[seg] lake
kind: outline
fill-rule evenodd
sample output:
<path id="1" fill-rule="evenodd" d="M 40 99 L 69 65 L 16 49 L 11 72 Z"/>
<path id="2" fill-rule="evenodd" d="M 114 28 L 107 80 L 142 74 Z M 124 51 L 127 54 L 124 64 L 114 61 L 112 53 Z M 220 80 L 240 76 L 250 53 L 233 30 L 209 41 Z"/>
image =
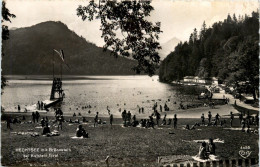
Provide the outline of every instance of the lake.
<path id="1" fill-rule="evenodd" d="M 87 116 L 94 116 L 96 112 L 99 112 L 101 116 L 108 116 L 107 107 L 108 106 L 111 112 L 116 117 L 120 117 L 119 107 L 123 110 L 125 109 L 133 114 L 139 115 L 138 108 L 141 107 L 145 107 L 145 115 L 152 113 L 152 107 L 156 102 L 160 105 L 164 106 L 165 102 L 169 106 L 170 110 L 176 110 L 179 106 L 181 100 L 186 102 L 193 101 L 201 91 L 201 87 L 175 85 L 158 82 L 158 76 L 148 77 L 150 76 L 64 76 L 63 85 L 65 96 L 65 98 L 61 106 L 65 115 L 69 115 L 75 113 L 80 113 Z M 49 76 L 8 76 L 8 86 L 4 89 L 4 93 L 1 100 L 2 104 L 6 111 L 16 110 L 17 105 L 20 105 L 23 111 L 25 107 L 50 98 L 51 88 L 52 81 Z M 92 108 L 82 109 L 83 106 L 87 106 L 92 105 Z M 88 113 L 89 109 L 92 113 Z M 174 104 L 175 101 L 178 104 Z"/>

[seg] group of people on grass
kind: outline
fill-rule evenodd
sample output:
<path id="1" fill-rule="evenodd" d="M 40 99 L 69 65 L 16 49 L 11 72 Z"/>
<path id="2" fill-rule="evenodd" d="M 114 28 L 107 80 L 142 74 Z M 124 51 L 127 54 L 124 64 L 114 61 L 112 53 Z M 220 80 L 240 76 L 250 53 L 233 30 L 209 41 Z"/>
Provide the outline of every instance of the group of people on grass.
<path id="1" fill-rule="evenodd" d="M 156 124 L 157 126 L 164 125 L 170 125 L 173 123 L 174 128 L 176 129 L 177 127 L 177 114 L 174 115 L 174 118 L 170 119 L 169 117 L 167 124 L 167 114 L 165 114 L 161 122 L 161 114 L 157 111 L 157 106 L 158 108 L 157 101 L 152 108 L 154 112 L 150 115 L 148 119 L 141 119 L 139 123 L 139 121 L 137 121 L 136 115 L 132 115 L 130 111 L 127 112 L 125 109 L 122 113 L 123 125 L 123 126 L 128 127 L 126 126 L 131 126 L 135 127 L 139 125 L 140 127 L 153 128 Z M 239 116 L 240 123 L 242 127 L 243 132 L 247 126 L 248 130 L 249 130 L 250 126 L 254 124 L 258 127 L 259 121 L 258 113 L 256 116 L 251 116 L 250 117 L 249 112 L 245 118 L 241 112 Z M 226 124 L 225 120 L 220 120 L 221 116 L 217 113 L 214 118 L 209 110 L 208 115 L 208 120 L 207 125 L 211 125 L 216 126 L 220 124 L 222 126 L 225 122 Z M 64 121 L 63 113 L 61 109 L 57 108 L 59 109 L 54 109 L 55 113 L 55 118 L 56 118 L 55 122 L 57 122 L 58 126 L 58 130 L 62 130 L 62 124 Z M 43 128 L 43 134 L 45 134 L 49 132 L 50 131 L 48 125 L 48 118 L 43 117 L 40 122 L 40 123 Z M 38 111 L 34 112 L 32 112 L 32 121 L 33 123 L 37 122 L 38 124 L 40 116 L 40 115 Z M 99 113 L 97 112 L 94 118 L 94 127 L 95 127 L 99 124 L 103 123 L 101 119 L 99 117 Z M 113 119 L 113 114 L 110 113 L 109 107 L 107 107 L 107 109 L 109 113 L 109 121 L 110 125 L 113 125 L 114 117 Z M 231 111 L 230 114 L 230 124 L 231 128 L 233 125 L 234 115 Z M 206 119 L 203 113 L 201 116 L 201 123 L 202 125 L 206 125 Z M 199 123 L 195 123 L 191 128 L 189 125 L 186 125 L 186 129 L 195 129 L 195 126 L 200 125 Z M 139 112 L 141 113 L 145 112 L 143 107 L 139 107 Z M 161 113 L 163 109 L 162 105 L 159 105 L 159 110 Z M 164 110 L 167 111 L 168 107 L 166 103 L 165 102 Z M 79 126 L 77 131 L 82 131 L 82 124 L 80 128 Z M 10 128 L 10 121 L 7 120 L 8 128 Z M 83 122 L 87 122 L 85 117 L 83 117 Z M 85 134 L 82 136 L 86 136 L 85 133 L 77 132 L 79 134 Z M 79 118 L 76 123 L 80 123 Z M 73 116 L 76 116 L 76 113 L 74 113 Z M 74 122 L 71 120 L 70 118 L 70 122 Z M 81 116 L 80 112 L 78 115 Z"/>
<path id="2" fill-rule="evenodd" d="M 243 116 L 243 113 L 240 112 L 238 116 L 240 124 L 242 128 L 242 131 L 245 131 L 246 126 L 247 128 L 247 132 L 249 132 L 250 126 L 250 125 L 254 125 L 258 127 L 259 125 L 259 114 L 254 115 L 256 116 L 251 116 L 248 111 L 247 116 Z M 213 125 L 213 126 L 217 126 L 220 122 L 221 127 L 222 126 L 226 123 L 226 120 L 220 120 L 221 117 L 220 116 L 218 113 L 216 114 L 215 119 L 212 119 L 212 115 L 210 111 L 208 113 L 208 126 Z M 233 123 L 235 116 L 232 111 L 231 113 L 230 111 L 230 117 L 229 115 L 230 121 L 230 127 L 233 127 Z M 201 123 L 202 125 L 206 125 L 206 123 L 204 113 L 201 116 Z"/>
<path id="3" fill-rule="evenodd" d="M 150 128 L 150 127 L 154 128 L 155 125 L 159 126 L 162 125 L 171 125 L 172 120 L 173 122 L 174 128 L 177 128 L 177 114 L 175 114 L 173 119 L 169 119 L 168 124 L 167 124 L 166 117 L 167 115 L 165 114 L 163 119 L 160 125 L 161 114 L 156 110 L 157 106 L 155 103 L 155 106 L 153 108 L 154 112 L 150 115 L 148 119 L 141 119 L 139 123 L 136 118 L 136 115 L 133 115 L 133 118 L 131 112 L 129 111 L 124 110 L 121 115 L 123 120 L 123 126 L 128 127 L 126 126 L 130 126 L 137 127 L 135 126 L 140 125 L 142 127 Z M 111 115 L 110 117 L 110 123 L 112 126 Z"/>
<path id="4" fill-rule="evenodd" d="M 223 121 L 220 121 L 220 117 L 221 118 L 219 114 L 217 113 L 214 118 L 216 119 L 213 119 L 213 117 L 211 113 L 211 111 L 209 111 L 208 114 L 208 126 L 212 125 L 217 126 L 220 122 L 221 127 L 224 123 Z M 201 123 L 202 125 L 206 125 L 206 123 L 204 113 L 201 115 Z"/>
<path id="5" fill-rule="evenodd" d="M 62 130 L 62 123 L 65 122 L 62 110 L 59 107 L 58 109 L 54 109 L 55 113 L 55 121 L 53 122 L 58 124 L 57 128 L 59 129 L 57 130 Z M 43 127 L 43 131 L 42 135 L 53 136 L 52 132 L 51 131 L 49 125 L 47 116 L 45 119 L 44 116 L 41 120 L 41 126 Z M 81 137 L 88 138 L 88 134 L 82 126 L 81 123 L 76 130 L 76 137 Z M 79 120 L 78 123 L 80 123 Z M 70 118 L 70 120 L 69 123 L 71 120 Z"/>
<path id="6" fill-rule="evenodd" d="M 250 116 L 249 113 L 249 111 L 245 117 L 244 117 L 242 113 L 239 114 L 240 125 L 241 125 L 243 133 L 244 131 L 249 132 L 250 132 L 250 126 L 253 125 L 257 126 L 258 128 L 259 124 L 259 114 L 257 114 L 254 116 Z M 245 130 L 246 128 L 247 126 L 247 130 Z"/>

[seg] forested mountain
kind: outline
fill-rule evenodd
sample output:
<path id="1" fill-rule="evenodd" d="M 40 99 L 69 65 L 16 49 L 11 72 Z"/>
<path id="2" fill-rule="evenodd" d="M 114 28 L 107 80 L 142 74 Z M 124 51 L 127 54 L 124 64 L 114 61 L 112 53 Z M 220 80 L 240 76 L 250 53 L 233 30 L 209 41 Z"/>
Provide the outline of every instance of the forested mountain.
<path id="1" fill-rule="evenodd" d="M 259 12 L 252 12 L 252 16 L 241 16 L 237 17 L 235 14 L 226 16 L 228 17 L 222 22 L 213 23 L 212 27 L 208 28 L 204 22 L 200 31 L 194 29 L 194 33 L 191 33 L 189 40 L 183 43 L 179 43 L 176 47 L 174 52 L 170 53 L 162 62 L 160 67 L 159 74 L 160 81 L 165 82 L 169 82 L 175 80 L 182 80 L 184 76 L 197 76 L 205 78 L 212 77 L 218 77 L 220 81 L 224 81 L 235 84 L 241 81 L 247 81 L 257 89 L 259 81 L 259 64 L 258 55 L 259 49 L 258 45 L 259 41 L 259 33 L 258 35 L 259 24 L 258 20 L 259 16 Z"/>
<path id="2" fill-rule="evenodd" d="M 2 64 L 3 74 L 7 74 L 38 75 L 45 74 L 52 75 L 53 49 L 59 50 L 63 48 L 65 56 L 65 61 L 70 67 L 70 69 L 64 66 L 63 71 L 64 74 L 89 75 L 121 75 L 136 74 L 131 68 L 138 62 L 125 58 L 121 57 L 116 58 L 111 55 L 109 51 L 103 53 L 103 49 L 93 44 L 86 41 L 83 37 L 79 37 L 76 33 L 68 29 L 66 25 L 60 22 L 47 21 L 30 27 L 10 29 L 10 39 L 3 42 L 3 51 L 5 54 L 2 59 Z M 59 73 L 61 60 L 54 51 L 55 67 L 56 67 L 55 72 Z"/>

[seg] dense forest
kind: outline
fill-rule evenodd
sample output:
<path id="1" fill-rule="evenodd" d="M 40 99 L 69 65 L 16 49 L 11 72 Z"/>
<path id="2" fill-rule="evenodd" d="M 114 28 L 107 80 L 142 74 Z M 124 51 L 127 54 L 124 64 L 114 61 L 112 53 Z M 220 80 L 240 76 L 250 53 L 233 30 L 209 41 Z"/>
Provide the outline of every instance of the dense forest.
<path id="1" fill-rule="evenodd" d="M 248 82 L 256 88 L 258 88 L 259 78 L 259 63 L 258 56 L 259 46 L 258 48 L 259 38 L 258 31 L 259 25 L 258 20 L 259 16 L 259 12 L 252 12 L 252 16 L 244 15 L 245 16 L 228 15 L 226 19 L 222 22 L 213 23 L 212 27 L 207 28 L 205 22 L 203 23 L 200 32 L 195 28 L 193 34 L 192 32 L 188 41 L 179 43 L 175 48 L 175 51 L 171 53 L 162 61 L 159 72 L 159 77 L 160 81 L 165 82 L 177 81 L 182 80 L 184 76 L 198 76 L 203 78 L 214 77 L 218 77 L 221 83 L 224 81 L 229 84 L 236 84 L 240 82 Z"/>

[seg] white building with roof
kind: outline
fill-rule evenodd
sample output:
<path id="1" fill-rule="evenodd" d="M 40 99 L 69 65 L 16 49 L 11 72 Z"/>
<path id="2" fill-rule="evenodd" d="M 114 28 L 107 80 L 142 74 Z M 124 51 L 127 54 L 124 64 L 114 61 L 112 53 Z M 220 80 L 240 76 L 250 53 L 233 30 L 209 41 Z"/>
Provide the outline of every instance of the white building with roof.
<path id="1" fill-rule="evenodd" d="M 209 78 L 205 79 L 207 78 L 203 78 L 196 76 L 185 76 L 183 81 L 187 83 L 191 83 L 204 84 L 211 84 L 218 85 L 218 79 L 215 77 Z"/>

